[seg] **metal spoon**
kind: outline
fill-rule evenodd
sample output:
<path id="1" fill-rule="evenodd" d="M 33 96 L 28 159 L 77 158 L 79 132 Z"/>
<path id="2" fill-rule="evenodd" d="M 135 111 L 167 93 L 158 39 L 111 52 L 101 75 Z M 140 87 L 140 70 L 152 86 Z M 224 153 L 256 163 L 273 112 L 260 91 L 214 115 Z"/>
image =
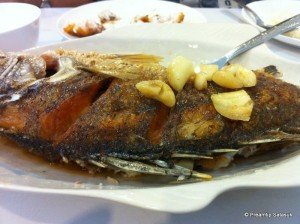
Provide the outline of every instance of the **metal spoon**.
<path id="1" fill-rule="evenodd" d="M 267 29 L 271 28 L 273 26 L 271 25 L 265 24 L 265 22 L 259 17 L 255 11 L 254 11 L 244 3 L 240 0 L 232 0 L 236 2 L 239 6 L 244 8 L 247 14 L 253 18 L 254 18 L 256 24 L 261 27 Z"/>
<path id="2" fill-rule="evenodd" d="M 231 60 L 241 54 L 261 44 L 279 34 L 284 33 L 299 26 L 300 26 L 300 14 L 297 15 L 286 20 L 270 28 L 247 41 L 231 50 L 222 57 L 210 63 L 213 64 L 217 64 L 219 68 L 221 68 L 227 64 L 227 62 Z"/>

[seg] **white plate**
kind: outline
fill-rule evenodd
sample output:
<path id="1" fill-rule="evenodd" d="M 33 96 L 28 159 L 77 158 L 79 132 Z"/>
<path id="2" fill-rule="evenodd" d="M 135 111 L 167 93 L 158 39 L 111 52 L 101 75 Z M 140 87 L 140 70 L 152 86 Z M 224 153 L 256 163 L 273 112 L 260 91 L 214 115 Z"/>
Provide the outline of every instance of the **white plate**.
<path id="1" fill-rule="evenodd" d="M 33 5 L 21 3 L 0 3 L 0 50 L 7 51 L 16 51 L 29 48 L 35 46 L 38 40 L 39 30 L 39 19 L 41 12 L 39 8 Z"/>
<path id="2" fill-rule="evenodd" d="M 274 25 L 282 20 L 286 19 L 300 13 L 300 0 L 284 0 L 286 1 L 278 0 L 270 0 L 268 1 L 259 1 L 253 2 L 246 5 L 256 12 L 261 19 L 267 24 Z M 300 39 L 290 37 L 283 35 L 279 35 L 273 38 L 287 44 L 295 46 L 300 47 Z M 243 7 L 242 11 L 242 15 L 245 21 L 253 25 L 259 29 L 259 30 L 263 31 L 264 29 L 256 25 L 256 24 L 253 18 L 247 14 L 246 10 Z M 300 29 L 300 27 L 297 28 Z"/>
<path id="3" fill-rule="evenodd" d="M 132 19 L 136 16 L 141 16 L 156 13 L 164 17 L 170 16 L 174 16 L 181 12 L 183 12 L 185 16 L 183 23 L 205 23 L 206 21 L 203 15 L 194 9 L 191 8 L 184 5 L 166 1 L 150 0 L 114 0 L 110 1 L 105 1 L 97 2 L 81 6 L 73 9 L 67 12 L 60 17 L 57 24 L 57 27 L 59 31 L 65 38 L 70 39 L 78 39 L 78 37 L 71 36 L 64 31 L 64 27 L 71 23 L 82 23 L 88 19 L 94 21 L 98 21 L 98 14 L 103 11 L 108 10 L 116 14 L 120 19 L 112 28 L 130 25 Z"/>
<path id="4" fill-rule="evenodd" d="M 229 189 L 252 186 L 259 187 L 283 187 L 300 186 L 300 156 L 299 152 L 288 153 L 277 159 L 278 154 L 273 154 L 266 157 L 260 157 L 260 163 L 251 159 L 245 163 L 214 173 L 215 179 L 209 182 L 203 182 L 179 185 L 169 185 L 158 179 L 152 180 L 146 179 L 142 181 L 120 181 L 120 185 L 109 185 L 102 176 L 96 177 L 85 175 L 79 172 L 69 172 L 65 170 L 33 158 L 14 146 L 0 140 L 0 187 L 30 192 L 42 192 L 51 194 L 55 193 L 103 198 L 150 209 L 173 212 L 186 212 L 200 209 L 207 205 L 219 194 Z M 184 55 L 198 62 L 205 59 L 210 60 L 220 56 L 233 47 L 259 33 L 253 26 L 242 24 L 187 24 L 183 26 L 175 24 L 155 24 L 145 26 L 135 25 L 106 32 L 102 35 L 76 40 L 69 41 L 53 45 L 28 50 L 27 53 L 38 54 L 47 50 L 62 47 L 68 49 L 77 49 L 83 51 L 97 51 L 105 53 L 147 53 L 159 55 L 165 57 L 167 61 L 176 54 Z M 283 59 L 273 54 L 266 46 L 262 45 L 248 52 L 236 60 L 249 68 L 258 68 L 272 64 L 276 65 L 283 71 L 285 80 L 300 85 L 300 79 L 299 72 L 300 64 Z"/>

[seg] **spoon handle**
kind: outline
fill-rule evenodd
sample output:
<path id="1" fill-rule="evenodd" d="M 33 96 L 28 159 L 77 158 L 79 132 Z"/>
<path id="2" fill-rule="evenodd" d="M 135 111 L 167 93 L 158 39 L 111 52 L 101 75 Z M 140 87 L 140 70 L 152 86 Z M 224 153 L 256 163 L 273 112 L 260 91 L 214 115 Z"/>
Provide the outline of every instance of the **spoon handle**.
<path id="1" fill-rule="evenodd" d="M 275 36 L 282 33 L 286 32 L 299 26 L 300 26 L 300 14 L 297 15 L 286 20 L 261 33 L 230 51 L 225 55 L 227 62 L 244 52 L 249 50 L 261 44 Z"/>

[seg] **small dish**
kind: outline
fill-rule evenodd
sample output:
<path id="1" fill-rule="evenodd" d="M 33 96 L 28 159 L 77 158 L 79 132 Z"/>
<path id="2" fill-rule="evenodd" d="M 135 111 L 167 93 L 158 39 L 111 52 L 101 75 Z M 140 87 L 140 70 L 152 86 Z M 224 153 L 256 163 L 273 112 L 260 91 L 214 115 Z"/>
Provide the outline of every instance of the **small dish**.
<path id="1" fill-rule="evenodd" d="M 39 8 L 33 5 L 21 3 L 0 3 L 0 39 L 0 50 L 7 51 L 17 51 L 35 46 L 38 40 L 39 32 L 39 19 L 41 12 Z"/>
<path id="2" fill-rule="evenodd" d="M 267 24 L 274 25 L 277 23 L 300 13 L 300 1 L 294 0 L 288 0 L 284 1 L 276 0 L 270 1 L 259 1 L 253 2 L 246 5 L 256 12 L 261 19 Z M 295 38 L 284 35 L 279 35 L 273 38 L 275 39 L 293 46 L 300 47 L 300 38 Z M 247 14 L 246 10 L 242 8 L 242 15 L 245 21 L 250 24 L 256 27 L 261 31 L 265 30 L 258 26 L 255 22 L 253 18 Z M 297 33 L 300 33 L 300 27 L 297 28 Z"/>
<path id="3" fill-rule="evenodd" d="M 154 0 L 150 1 L 144 0 L 128 0 L 124 1 L 116 0 L 106 1 L 97 2 L 81 6 L 73 9 L 67 12 L 60 17 L 57 24 L 57 28 L 61 35 L 68 39 L 78 39 L 79 37 L 74 36 L 70 35 L 64 31 L 64 28 L 70 24 L 74 23 L 77 24 L 81 24 L 88 20 L 96 22 L 99 21 L 98 14 L 102 13 L 106 14 L 110 12 L 116 15 L 119 19 L 109 26 L 107 30 L 129 25 L 131 24 L 136 16 L 154 15 L 158 15 L 167 18 L 182 13 L 184 14 L 184 18 L 183 23 L 205 23 L 206 21 L 203 15 L 194 9 L 183 5 L 171 2 Z"/>

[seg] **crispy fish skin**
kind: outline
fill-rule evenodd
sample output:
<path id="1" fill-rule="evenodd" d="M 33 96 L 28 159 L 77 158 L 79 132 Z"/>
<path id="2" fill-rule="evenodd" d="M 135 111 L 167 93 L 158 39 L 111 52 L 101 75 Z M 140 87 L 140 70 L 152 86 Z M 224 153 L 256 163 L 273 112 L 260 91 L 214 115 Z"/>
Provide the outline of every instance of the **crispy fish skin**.
<path id="1" fill-rule="evenodd" d="M 211 82 L 206 90 L 199 92 L 191 85 L 187 85 L 184 90 L 177 95 L 177 103 L 175 107 L 171 112 L 166 126 L 164 140 L 176 152 L 186 152 L 190 153 L 201 152 L 201 150 L 210 150 L 218 148 L 238 148 L 238 142 L 245 141 L 261 136 L 270 131 L 280 129 L 285 125 L 292 126 L 300 120 L 300 89 L 293 85 L 282 81 L 262 71 L 256 71 L 257 81 L 257 86 L 245 89 L 254 102 L 254 107 L 250 121 L 236 121 L 225 118 L 216 112 L 210 99 L 210 94 L 232 91 L 218 86 Z"/>
<path id="2" fill-rule="evenodd" d="M 5 129 L 6 136 L 14 136 L 19 143 L 23 141 L 23 145 L 26 147 L 35 148 L 35 153 L 45 156 L 44 152 L 48 150 L 54 154 L 48 159 L 55 160 L 60 158 L 59 153 L 53 146 L 53 142 L 71 126 L 81 114 L 83 114 L 92 103 L 99 90 L 105 84 L 107 80 L 99 81 L 93 80 L 93 78 L 86 78 L 84 83 L 79 79 L 74 81 L 67 86 L 62 84 L 50 86 L 48 83 L 42 83 L 34 87 L 34 89 L 24 94 L 20 100 L 2 105 L 0 109 L 0 126 Z M 46 155 L 50 155 L 48 151 Z"/>
<path id="3" fill-rule="evenodd" d="M 156 145 L 153 145 L 149 136 L 149 130 L 151 130 L 151 126 L 157 119 L 156 114 L 162 110 L 169 111 L 167 107 L 155 101 L 146 98 L 139 94 L 135 87 L 135 81 L 131 81 L 125 82 L 121 80 L 114 80 L 104 94 L 94 103 L 86 114 L 85 114 L 62 136 L 61 141 L 58 145 L 62 153 L 68 157 L 75 158 L 87 158 L 92 155 L 104 155 L 119 156 L 123 158 L 135 158 L 141 157 L 147 158 L 154 157 L 157 152 L 155 152 Z M 158 151 L 160 155 L 162 153 Z"/>
<path id="4" fill-rule="evenodd" d="M 94 103 L 90 108 L 61 138 L 56 147 L 60 149 L 61 153 L 72 158 L 87 158 L 94 155 L 104 154 L 114 156 L 119 156 L 123 158 L 139 158 L 140 156 L 146 158 L 155 157 L 158 152 L 161 156 L 161 151 L 155 152 L 156 146 L 152 144 L 152 140 L 155 140 L 155 131 L 157 128 L 155 124 L 161 117 L 161 111 L 166 117 L 170 109 L 156 101 L 146 98 L 139 93 L 135 86 L 137 82 L 147 79 L 157 79 L 166 80 L 166 68 L 157 65 L 156 70 L 148 70 L 135 80 L 127 80 L 115 79 L 108 88 Z M 145 155 L 141 154 L 146 151 Z"/>
<path id="5" fill-rule="evenodd" d="M 183 91 L 177 94 L 175 107 L 164 113 L 159 108 L 159 103 L 144 97 L 139 97 L 139 93 L 134 89 L 134 83 L 121 81 L 114 82 L 104 94 L 94 103 L 89 112 L 79 119 L 58 146 L 63 154 L 75 158 L 86 158 L 90 156 L 96 156 L 107 155 L 122 158 L 145 159 L 151 159 L 169 156 L 173 153 L 191 153 L 196 154 L 205 151 L 220 148 L 238 148 L 238 142 L 252 139 L 269 131 L 278 129 L 290 123 L 299 121 L 300 113 L 299 88 L 284 82 L 262 72 L 257 72 L 258 84 L 254 87 L 245 89 L 253 100 L 255 105 L 249 122 L 231 120 L 221 116 L 214 108 L 210 99 L 211 94 L 231 91 L 218 86 L 211 82 L 206 90 L 198 92 L 191 83 L 186 85 Z M 149 133 L 151 124 L 155 118 L 156 113 L 160 119 L 159 125 L 155 128 L 159 130 L 159 141 L 154 142 Z"/>
<path id="6" fill-rule="evenodd" d="M 65 80 L 60 82 L 56 82 L 47 77 L 40 79 L 37 77 L 16 90 L 12 95 L 6 93 L 12 90 L 1 91 L 2 96 L 0 99 L 0 125 L 3 134 L 26 147 L 33 149 L 35 153 L 43 156 L 52 161 L 61 159 L 60 153 L 53 146 L 53 142 L 71 126 L 75 122 L 77 118 L 81 116 L 93 102 L 100 90 L 105 87 L 110 80 L 103 76 L 96 76 L 87 72 L 81 71 L 80 73 Z M 16 80 L 22 79 L 22 73 L 14 73 L 11 79 Z M 21 60 L 25 66 L 30 66 L 29 62 L 25 63 L 24 60 Z M 11 70 L 17 70 L 13 66 Z"/>
<path id="7" fill-rule="evenodd" d="M 104 155 L 119 156 L 123 158 L 148 158 L 160 156 L 162 152 L 156 150 L 157 145 L 151 144 L 156 141 L 160 141 L 156 135 L 157 130 L 160 126 L 161 112 L 167 117 L 169 109 L 158 102 L 146 98 L 139 93 L 135 86 L 136 83 L 143 80 L 158 79 L 166 81 L 166 69 L 157 63 L 159 61 L 156 57 L 150 56 L 142 56 L 142 60 L 137 56 L 107 55 L 101 55 L 93 53 L 81 53 L 70 51 L 59 50 L 58 53 L 62 56 L 71 56 L 85 65 L 95 72 L 100 70 L 106 74 L 110 68 L 109 74 L 121 73 L 116 77 L 122 77 L 122 79 L 115 79 L 103 95 L 98 98 L 87 112 L 55 143 L 55 147 L 58 147 L 62 154 L 73 159 L 78 158 L 83 158 L 88 159 L 90 156 L 104 154 Z M 129 73 L 131 78 L 127 79 Z M 146 151 L 145 155 L 141 154 Z M 134 80 L 130 79 L 134 76 Z"/>
<path id="8" fill-rule="evenodd" d="M 177 93 L 175 107 L 170 109 L 156 101 L 142 96 L 135 87 L 136 82 L 154 79 L 166 80 L 166 69 L 155 62 L 150 62 L 142 65 L 133 57 L 124 61 L 120 56 L 109 56 L 108 68 L 114 68 L 113 59 L 118 58 L 117 71 L 111 72 L 119 78 L 107 78 L 108 70 L 104 70 L 106 57 L 101 57 L 101 63 L 93 65 L 93 55 L 85 62 L 86 55 L 62 52 L 61 56 L 73 56 L 82 63 L 79 73 L 62 81 L 48 83 L 51 77 L 37 78 L 38 82 L 21 90 L 22 95 L 19 100 L 11 101 L 1 97 L 0 104 L 0 125 L 3 133 L 29 148 L 39 147 L 38 153 L 48 159 L 57 160 L 63 156 L 71 160 L 81 159 L 86 160 L 107 156 L 130 159 L 145 160 L 160 158 L 169 158 L 172 153 L 187 153 L 200 154 L 204 151 L 222 148 L 236 148 L 239 141 L 251 140 L 270 131 L 299 123 L 300 115 L 300 91 L 298 87 L 277 79 L 263 71 L 256 71 L 258 81 L 257 86 L 245 89 L 254 101 L 254 109 L 249 122 L 229 120 L 217 113 L 210 99 L 211 94 L 231 91 L 209 82 L 208 89 L 201 91 L 196 90 L 191 83 L 187 84 L 181 92 Z M 133 79 L 127 79 L 129 74 L 136 74 L 141 73 Z M 126 75 L 122 75 L 122 69 L 127 65 L 131 68 L 123 71 Z M 84 67 L 86 63 L 92 67 Z"/>

